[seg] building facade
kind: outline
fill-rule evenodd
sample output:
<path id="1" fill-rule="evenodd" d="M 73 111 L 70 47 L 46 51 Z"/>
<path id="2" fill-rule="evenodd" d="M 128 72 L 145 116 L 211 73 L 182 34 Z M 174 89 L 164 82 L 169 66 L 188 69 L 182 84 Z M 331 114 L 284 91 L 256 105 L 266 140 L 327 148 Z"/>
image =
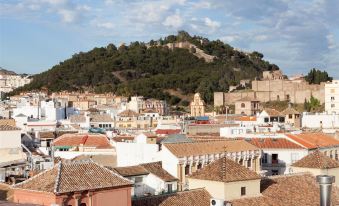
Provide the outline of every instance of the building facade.
<path id="1" fill-rule="evenodd" d="M 190 104 L 191 114 L 191 116 L 197 117 L 195 116 L 205 116 L 205 103 L 202 99 L 199 93 L 196 93 L 194 96 L 193 100 Z"/>
<path id="2" fill-rule="evenodd" d="M 339 80 L 334 80 L 330 83 L 326 83 L 325 86 L 325 111 L 328 113 L 333 114 L 331 113 L 339 114 Z"/>

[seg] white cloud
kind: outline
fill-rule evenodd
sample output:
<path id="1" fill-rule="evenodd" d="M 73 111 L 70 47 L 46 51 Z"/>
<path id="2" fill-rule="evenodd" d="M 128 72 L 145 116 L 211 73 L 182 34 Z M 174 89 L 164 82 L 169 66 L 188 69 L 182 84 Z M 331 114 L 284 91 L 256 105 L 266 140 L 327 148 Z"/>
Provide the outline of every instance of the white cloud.
<path id="1" fill-rule="evenodd" d="M 221 26 L 220 22 L 211 20 L 210 18 L 206 17 L 205 16 L 204 21 L 205 25 L 214 31 L 216 29 L 220 27 Z"/>
<path id="2" fill-rule="evenodd" d="M 163 23 L 164 26 L 176 28 L 180 28 L 184 23 L 184 21 L 182 17 L 178 14 L 173 14 L 175 15 L 168 16 Z"/>
<path id="3" fill-rule="evenodd" d="M 75 21 L 76 20 L 76 16 L 77 16 L 76 12 L 75 12 L 71 10 L 61 9 L 57 11 L 59 12 L 57 13 L 59 13 L 61 17 L 63 22 L 67 23 L 71 23 Z"/>
<path id="4" fill-rule="evenodd" d="M 113 23 L 109 22 L 100 22 L 102 23 L 97 23 L 97 27 L 102 28 L 109 29 L 113 29 L 115 27 Z"/>

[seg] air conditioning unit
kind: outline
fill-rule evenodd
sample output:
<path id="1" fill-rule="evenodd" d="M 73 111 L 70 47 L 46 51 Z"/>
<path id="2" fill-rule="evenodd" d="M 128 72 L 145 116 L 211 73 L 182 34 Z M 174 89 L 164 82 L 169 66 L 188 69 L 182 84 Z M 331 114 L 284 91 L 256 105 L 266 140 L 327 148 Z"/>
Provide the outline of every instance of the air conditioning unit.
<path id="1" fill-rule="evenodd" d="M 210 206 L 224 206 L 224 203 L 225 201 L 221 199 L 217 199 L 213 198 L 210 200 Z"/>

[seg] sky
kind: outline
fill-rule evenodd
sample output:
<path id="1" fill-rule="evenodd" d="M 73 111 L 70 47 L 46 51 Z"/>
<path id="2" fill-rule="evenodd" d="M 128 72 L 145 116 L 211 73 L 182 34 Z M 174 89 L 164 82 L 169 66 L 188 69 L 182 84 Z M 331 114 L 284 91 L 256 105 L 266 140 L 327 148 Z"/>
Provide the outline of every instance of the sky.
<path id="1" fill-rule="evenodd" d="M 152 39 L 158 39 L 181 30 L 185 30 L 191 34 L 206 37 L 212 40 L 220 39 L 234 47 L 246 51 L 258 51 L 264 54 L 264 59 L 276 64 L 288 75 L 299 74 L 306 75 L 311 68 L 318 68 L 326 71 L 335 78 L 339 79 L 339 0 L 194 0 L 48 0 L 0 0 L 0 67 L 20 73 L 26 73 L 35 74 L 46 70 L 77 53 L 90 50 L 95 47 L 102 47 L 112 43 L 118 46 L 122 43 L 129 43 L 133 41 L 148 41 Z"/>

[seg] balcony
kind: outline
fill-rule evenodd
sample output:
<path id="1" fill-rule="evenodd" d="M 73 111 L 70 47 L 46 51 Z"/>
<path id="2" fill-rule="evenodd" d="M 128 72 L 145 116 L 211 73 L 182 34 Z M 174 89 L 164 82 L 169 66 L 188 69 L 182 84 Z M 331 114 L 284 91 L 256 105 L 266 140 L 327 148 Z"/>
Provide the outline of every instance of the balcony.
<path id="1" fill-rule="evenodd" d="M 279 167 L 286 167 L 286 163 L 282 162 L 279 163 L 278 160 L 272 160 L 272 163 L 262 163 L 262 167 L 264 168 L 265 167 L 273 168 L 272 167 L 276 168 Z"/>

